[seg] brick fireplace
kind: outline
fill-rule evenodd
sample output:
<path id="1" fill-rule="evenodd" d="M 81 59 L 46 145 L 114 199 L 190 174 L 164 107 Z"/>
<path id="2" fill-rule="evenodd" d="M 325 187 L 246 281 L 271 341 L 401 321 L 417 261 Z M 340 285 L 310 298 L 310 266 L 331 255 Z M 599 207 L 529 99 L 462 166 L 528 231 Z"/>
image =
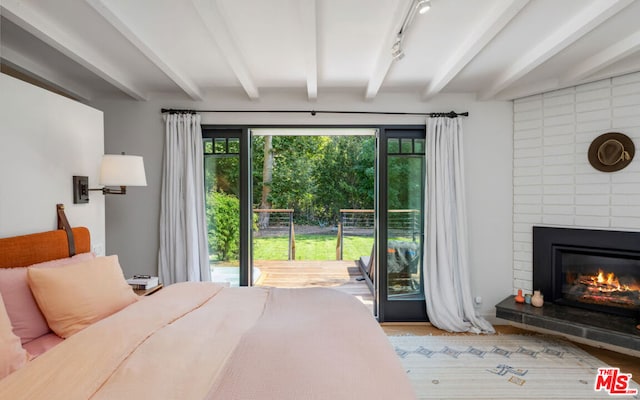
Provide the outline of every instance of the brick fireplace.
<path id="1" fill-rule="evenodd" d="M 615 231 L 544 227 L 533 226 L 533 289 L 543 292 L 546 304 L 541 308 L 516 303 L 511 295 L 496 306 L 496 317 L 622 347 L 640 350 L 640 329 L 636 328 L 640 321 L 640 232 Z"/>

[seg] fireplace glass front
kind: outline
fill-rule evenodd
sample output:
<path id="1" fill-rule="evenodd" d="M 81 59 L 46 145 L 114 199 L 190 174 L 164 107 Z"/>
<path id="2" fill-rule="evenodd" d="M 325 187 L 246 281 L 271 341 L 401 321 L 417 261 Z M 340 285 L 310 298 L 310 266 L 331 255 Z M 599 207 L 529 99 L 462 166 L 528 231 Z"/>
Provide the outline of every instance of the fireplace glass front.
<path id="1" fill-rule="evenodd" d="M 562 302 L 581 307 L 633 316 L 640 310 L 640 261 L 636 255 L 627 255 L 618 253 L 609 255 L 600 253 L 596 254 L 586 251 L 561 251 L 562 279 Z"/>

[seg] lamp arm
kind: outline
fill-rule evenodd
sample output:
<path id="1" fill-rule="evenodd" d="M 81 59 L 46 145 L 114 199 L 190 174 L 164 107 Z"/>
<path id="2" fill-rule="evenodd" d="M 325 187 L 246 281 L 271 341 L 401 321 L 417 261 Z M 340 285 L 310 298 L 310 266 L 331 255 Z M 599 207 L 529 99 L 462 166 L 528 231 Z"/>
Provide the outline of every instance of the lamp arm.
<path id="1" fill-rule="evenodd" d="M 126 186 L 120 186 L 119 190 L 106 187 L 101 188 L 89 189 L 87 190 L 92 191 L 100 191 L 104 194 L 102 195 L 110 194 L 125 195 L 126 193 Z"/>

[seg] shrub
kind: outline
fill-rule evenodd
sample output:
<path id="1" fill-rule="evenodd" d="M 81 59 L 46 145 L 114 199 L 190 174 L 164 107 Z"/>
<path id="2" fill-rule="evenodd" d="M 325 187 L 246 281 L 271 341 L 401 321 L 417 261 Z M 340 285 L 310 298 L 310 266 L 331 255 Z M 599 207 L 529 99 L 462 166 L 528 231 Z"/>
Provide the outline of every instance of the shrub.
<path id="1" fill-rule="evenodd" d="M 238 259 L 240 238 L 239 231 L 239 226 L 240 204 L 238 198 L 220 191 L 213 190 L 208 193 L 206 200 L 207 204 L 208 231 L 210 251 L 211 254 L 216 254 L 218 261 L 226 261 Z"/>

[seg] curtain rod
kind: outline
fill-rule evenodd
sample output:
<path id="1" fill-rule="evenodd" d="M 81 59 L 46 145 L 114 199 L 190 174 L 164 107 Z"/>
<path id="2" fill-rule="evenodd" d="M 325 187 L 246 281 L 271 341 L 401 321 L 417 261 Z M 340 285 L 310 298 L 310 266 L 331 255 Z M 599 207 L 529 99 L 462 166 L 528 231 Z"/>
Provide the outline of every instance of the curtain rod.
<path id="1" fill-rule="evenodd" d="M 320 114 L 364 114 L 387 115 L 413 115 L 435 117 L 445 117 L 454 118 L 458 116 L 469 116 L 468 112 L 459 113 L 452 111 L 446 113 L 442 112 L 438 113 L 424 113 L 402 112 L 386 112 L 364 111 L 342 111 L 320 110 L 201 110 L 179 109 L 168 109 L 162 108 L 160 113 L 179 114 L 212 113 L 307 113 L 313 116 Z"/>

